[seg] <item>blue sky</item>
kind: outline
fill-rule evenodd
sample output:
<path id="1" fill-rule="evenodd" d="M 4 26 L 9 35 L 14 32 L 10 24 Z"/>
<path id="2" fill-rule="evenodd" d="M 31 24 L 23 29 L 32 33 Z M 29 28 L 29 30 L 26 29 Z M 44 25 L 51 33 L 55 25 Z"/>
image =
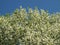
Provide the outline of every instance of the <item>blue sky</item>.
<path id="1" fill-rule="evenodd" d="M 0 15 L 3 14 L 10 13 L 14 12 L 15 9 L 20 7 L 21 6 L 24 8 L 28 8 L 28 6 L 34 9 L 35 5 L 36 6 L 40 9 L 48 10 L 50 12 L 48 13 L 56 12 L 60 12 L 60 0 L 0 0 Z"/>

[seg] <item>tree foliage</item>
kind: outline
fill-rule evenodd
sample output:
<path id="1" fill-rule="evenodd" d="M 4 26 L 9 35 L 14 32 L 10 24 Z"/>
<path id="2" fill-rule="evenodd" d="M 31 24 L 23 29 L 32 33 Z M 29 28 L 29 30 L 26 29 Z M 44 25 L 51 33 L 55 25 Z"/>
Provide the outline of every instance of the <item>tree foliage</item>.
<path id="1" fill-rule="evenodd" d="M 25 8 L 19 8 L 21 9 L 16 9 L 16 11 L 13 11 L 15 12 L 11 15 L 9 16 L 5 15 L 7 16 L 0 16 L 0 45 L 60 45 L 60 14 L 59 13 L 53 14 L 49 14 L 47 11 L 43 10 L 34 9 L 34 10 L 30 8 L 29 7 L 28 13 Z"/>

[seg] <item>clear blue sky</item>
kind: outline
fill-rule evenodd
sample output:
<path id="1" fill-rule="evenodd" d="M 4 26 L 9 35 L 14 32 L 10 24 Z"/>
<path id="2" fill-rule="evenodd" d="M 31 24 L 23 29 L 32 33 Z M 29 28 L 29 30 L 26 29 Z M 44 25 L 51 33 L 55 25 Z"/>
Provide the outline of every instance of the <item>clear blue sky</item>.
<path id="1" fill-rule="evenodd" d="M 20 7 L 21 4 L 23 8 L 28 8 L 28 6 L 34 9 L 35 5 L 36 6 L 40 9 L 48 10 L 50 13 L 55 12 L 60 12 L 60 0 L 0 0 L 0 15 L 3 14 L 10 13 L 14 12 L 15 9 Z"/>

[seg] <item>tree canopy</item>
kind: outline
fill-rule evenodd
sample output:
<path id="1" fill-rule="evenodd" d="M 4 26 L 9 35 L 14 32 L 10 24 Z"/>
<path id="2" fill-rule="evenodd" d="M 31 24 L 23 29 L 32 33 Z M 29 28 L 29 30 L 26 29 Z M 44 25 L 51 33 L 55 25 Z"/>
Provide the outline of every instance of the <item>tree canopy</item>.
<path id="1" fill-rule="evenodd" d="M 26 9 L 21 7 L 20 9 L 16 9 L 12 14 L 12 15 L 7 14 L 6 16 L 0 16 L 0 45 L 60 45 L 60 13 L 50 14 L 46 11 L 44 10 L 34 9 L 34 10 L 30 8 L 29 8 L 27 13 Z"/>

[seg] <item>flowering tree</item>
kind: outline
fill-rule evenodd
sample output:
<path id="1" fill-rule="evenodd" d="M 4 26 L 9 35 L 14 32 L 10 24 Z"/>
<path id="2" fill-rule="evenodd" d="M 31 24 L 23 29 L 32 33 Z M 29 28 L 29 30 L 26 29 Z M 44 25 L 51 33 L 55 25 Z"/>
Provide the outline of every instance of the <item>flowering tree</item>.
<path id="1" fill-rule="evenodd" d="M 19 8 L 21 9 L 16 9 L 16 10 L 12 15 L 8 16 L 0 16 L 0 45 L 60 45 L 60 14 L 58 13 L 54 14 L 50 14 L 47 12 L 43 10 L 34 9 L 36 10 L 34 10 L 30 8 L 29 9 L 28 13 L 25 8 Z"/>

